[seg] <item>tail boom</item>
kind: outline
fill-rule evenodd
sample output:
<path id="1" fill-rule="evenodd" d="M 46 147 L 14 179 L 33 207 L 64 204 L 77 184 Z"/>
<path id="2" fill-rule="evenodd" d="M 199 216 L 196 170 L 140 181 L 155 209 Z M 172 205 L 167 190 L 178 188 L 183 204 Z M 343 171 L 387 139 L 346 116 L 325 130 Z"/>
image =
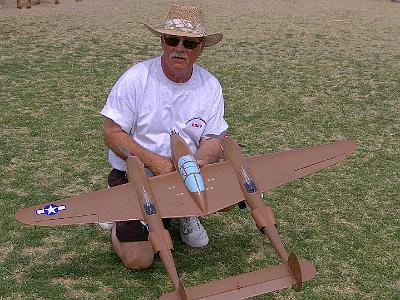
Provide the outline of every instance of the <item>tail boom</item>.
<path id="1" fill-rule="evenodd" d="M 182 283 L 177 272 L 175 263 L 172 255 L 173 245 L 170 234 L 164 227 L 159 209 L 143 165 L 138 157 L 128 157 L 126 162 L 127 166 L 128 179 L 133 184 L 142 212 L 144 219 L 148 226 L 149 234 L 149 240 L 155 253 L 158 253 L 163 263 L 167 273 L 176 291 L 179 292 L 179 297 L 175 299 L 183 300 L 187 299 Z"/>

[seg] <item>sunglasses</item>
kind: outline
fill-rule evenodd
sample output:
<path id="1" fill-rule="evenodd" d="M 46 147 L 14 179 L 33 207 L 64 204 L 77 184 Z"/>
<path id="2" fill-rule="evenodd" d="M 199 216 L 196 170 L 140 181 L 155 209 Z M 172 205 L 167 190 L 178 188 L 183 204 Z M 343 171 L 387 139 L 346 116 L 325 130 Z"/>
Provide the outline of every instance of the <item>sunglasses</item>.
<path id="1" fill-rule="evenodd" d="M 164 36 L 164 40 L 167 45 L 172 47 L 176 47 L 179 43 L 180 39 L 178 36 Z M 183 39 L 182 41 L 183 45 L 186 49 L 194 49 L 199 45 L 200 41 L 196 41 L 187 39 Z"/>

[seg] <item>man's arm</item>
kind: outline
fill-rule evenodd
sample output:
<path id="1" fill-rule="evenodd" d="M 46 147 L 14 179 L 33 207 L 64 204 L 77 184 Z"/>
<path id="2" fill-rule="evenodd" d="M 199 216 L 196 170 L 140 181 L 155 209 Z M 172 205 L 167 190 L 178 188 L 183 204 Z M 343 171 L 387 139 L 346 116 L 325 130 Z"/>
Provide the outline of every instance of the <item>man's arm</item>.
<path id="1" fill-rule="evenodd" d="M 174 166 L 172 162 L 168 157 L 164 157 L 146 149 L 139 144 L 135 141 L 125 132 L 121 128 L 121 127 L 112 120 L 106 117 L 104 119 L 103 132 L 104 142 L 106 146 L 110 148 L 113 152 L 123 159 L 127 158 L 119 149 L 120 146 L 124 147 L 133 154 L 139 157 L 146 167 L 150 169 L 155 175 L 159 175 L 168 173 L 174 171 Z"/>
<path id="2" fill-rule="evenodd" d="M 195 156 L 196 159 L 199 166 L 201 167 L 208 164 L 215 163 L 219 161 L 221 157 L 222 146 L 221 145 L 220 140 L 221 139 L 212 137 L 210 138 L 205 138 L 201 139 L 199 147 L 194 156 Z"/>

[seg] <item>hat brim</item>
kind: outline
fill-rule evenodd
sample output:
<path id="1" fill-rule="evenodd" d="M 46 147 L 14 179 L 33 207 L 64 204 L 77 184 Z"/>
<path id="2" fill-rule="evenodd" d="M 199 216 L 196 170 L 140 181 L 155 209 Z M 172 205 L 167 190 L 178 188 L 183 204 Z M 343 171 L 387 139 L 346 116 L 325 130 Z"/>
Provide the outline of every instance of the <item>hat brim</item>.
<path id="1" fill-rule="evenodd" d="M 205 35 L 194 34 L 189 32 L 185 32 L 180 30 L 166 29 L 156 29 L 146 24 L 144 24 L 148 30 L 158 37 L 160 37 L 163 35 L 173 35 L 178 36 L 193 37 L 200 38 L 204 39 L 205 45 L 205 47 L 213 46 L 214 45 L 221 41 L 223 37 L 222 33 L 209 34 Z"/>

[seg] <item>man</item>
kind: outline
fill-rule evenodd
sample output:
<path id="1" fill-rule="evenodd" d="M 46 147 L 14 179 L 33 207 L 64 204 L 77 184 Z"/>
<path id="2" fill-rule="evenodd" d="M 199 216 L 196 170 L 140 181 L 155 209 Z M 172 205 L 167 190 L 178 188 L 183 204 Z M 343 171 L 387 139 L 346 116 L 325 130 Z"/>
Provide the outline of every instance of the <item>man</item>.
<path id="1" fill-rule="evenodd" d="M 138 63 L 126 71 L 115 84 L 110 93 L 106 104 L 101 113 L 104 117 L 104 142 L 110 148 L 109 160 L 113 168 L 108 180 L 110 186 L 126 183 L 125 162 L 126 157 L 118 147 L 123 146 L 139 158 L 145 166 L 149 176 L 165 174 L 175 170 L 171 157 L 169 133 L 173 130 L 177 131 L 188 144 L 200 166 L 218 161 L 220 156 L 221 146 L 219 140 L 211 137 L 222 134 L 228 126 L 223 117 L 224 105 L 221 87 L 217 79 L 195 63 L 205 47 L 214 45 L 222 39 L 222 33 L 210 34 L 205 33 L 201 11 L 195 7 L 173 5 L 170 10 L 163 27 L 158 30 L 146 25 L 149 30 L 161 39 L 162 56 Z M 139 221 L 117 222 L 112 229 L 112 240 L 115 251 L 127 267 L 134 269 L 142 269 L 151 266 L 154 256 L 148 237 L 148 232 L 144 224 Z M 182 241 L 193 247 L 201 247 L 208 244 L 208 235 L 196 217 L 179 219 Z"/>

